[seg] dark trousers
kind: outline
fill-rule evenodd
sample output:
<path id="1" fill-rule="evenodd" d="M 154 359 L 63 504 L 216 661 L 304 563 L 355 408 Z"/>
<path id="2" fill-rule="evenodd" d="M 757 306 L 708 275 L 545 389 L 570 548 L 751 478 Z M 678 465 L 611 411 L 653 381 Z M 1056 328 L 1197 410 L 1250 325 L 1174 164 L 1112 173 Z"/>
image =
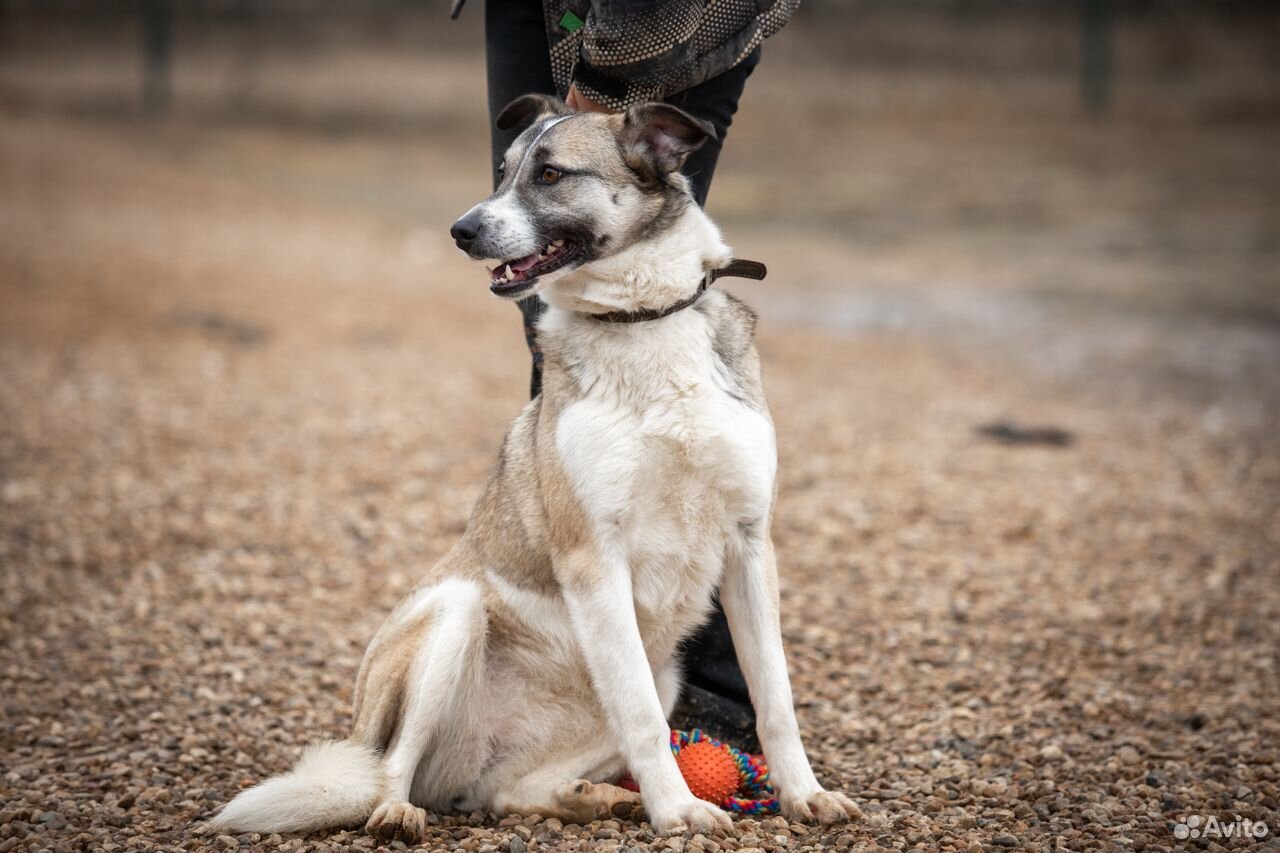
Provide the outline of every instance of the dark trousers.
<path id="1" fill-rule="evenodd" d="M 517 96 L 533 92 L 555 95 L 542 7 L 540 0 L 486 0 L 485 31 L 492 152 L 493 184 L 498 185 L 497 168 L 505 151 L 518 134 L 518 130 L 500 131 L 492 122 L 502 109 Z M 685 91 L 668 97 L 666 101 L 712 124 L 717 130 L 717 139 L 709 140 L 688 159 L 682 171 L 689 178 L 696 201 L 704 206 L 721 149 L 746 81 L 760 58 L 758 48 L 734 69 Z M 751 714 L 747 689 L 736 658 L 725 617 L 717 601 L 713 617 L 686 645 L 683 657 L 686 684 L 734 701 Z M 539 394 L 541 382 L 541 356 L 537 348 L 534 325 L 545 306 L 536 296 L 518 304 L 524 317 L 526 338 L 533 356 L 531 396 Z"/>

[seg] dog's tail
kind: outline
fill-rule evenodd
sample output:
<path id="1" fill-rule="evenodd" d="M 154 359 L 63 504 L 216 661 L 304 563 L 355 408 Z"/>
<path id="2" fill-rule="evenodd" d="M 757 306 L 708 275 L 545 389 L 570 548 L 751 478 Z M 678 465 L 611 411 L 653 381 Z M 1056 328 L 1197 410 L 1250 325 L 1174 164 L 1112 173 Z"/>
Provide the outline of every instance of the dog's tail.
<path id="1" fill-rule="evenodd" d="M 267 833 L 308 832 L 329 827 L 353 825 L 363 822 L 373 811 L 383 791 L 384 781 L 382 758 L 374 750 L 350 741 L 330 741 L 309 745 L 291 771 L 268 780 L 240 793 L 208 823 L 212 829 Z"/>

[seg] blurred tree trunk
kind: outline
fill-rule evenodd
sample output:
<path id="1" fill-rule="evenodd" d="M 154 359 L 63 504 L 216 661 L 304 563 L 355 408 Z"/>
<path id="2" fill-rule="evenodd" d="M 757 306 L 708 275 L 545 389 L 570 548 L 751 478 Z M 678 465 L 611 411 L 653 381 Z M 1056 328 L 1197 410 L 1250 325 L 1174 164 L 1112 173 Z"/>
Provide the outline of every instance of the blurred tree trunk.
<path id="1" fill-rule="evenodd" d="M 172 15 L 171 0 L 142 0 L 143 54 L 143 104 L 145 112 L 155 115 L 167 111 L 171 97 Z"/>
<path id="2" fill-rule="evenodd" d="M 1088 112 L 1096 116 L 1104 115 L 1109 111 L 1113 85 L 1112 54 L 1113 6 L 1111 0 L 1083 0 L 1081 11 L 1081 75 L 1080 79 L 1082 103 Z"/>

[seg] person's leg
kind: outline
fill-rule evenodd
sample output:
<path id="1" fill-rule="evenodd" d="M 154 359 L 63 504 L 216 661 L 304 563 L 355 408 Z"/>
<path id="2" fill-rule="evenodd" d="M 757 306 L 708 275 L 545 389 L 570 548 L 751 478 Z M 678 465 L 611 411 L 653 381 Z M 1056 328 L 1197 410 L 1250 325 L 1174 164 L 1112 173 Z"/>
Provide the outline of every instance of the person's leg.
<path id="1" fill-rule="evenodd" d="M 692 88 L 666 98 L 667 102 L 711 123 L 717 131 L 717 138 L 706 142 L 687 159 L 682 171 L 690 180 L 694 195 L 700 206 L 704 206 L 720 153 L 747 80 L 759 61 L 761 49 L 757 48 L 738 65 L 721 75 L 706 81 Z"/>
<path id="2" fill-rule="evenodd" d="M 677 728 L 701 727 L 717 737 L 749 751 L 758 751 L 754 714 L 745 680 L 738 662 L 725 615 L 717 597 L 715 609 L 710 620 L 685 644 L 682 655 L 685 684 L 671 721 Z M 686 162 L 682 172 L 689 178 L 697 202 L 704 206 L 717 162 L 747 79 L 759 61 L 760 52 L 758 48 L 740 64 L 726 73 L 665 100 L 716 126 L 717 138 L 704 143 Z"/>
<path id="3" fill-rule="evenodd" d="M 542 4 L 537 0 L 485 0 L 485 38 L 491 139 L 492 179 L 495 190 L 499 182 L 498 167 L 506 150 L 519 134 L 520 129 L 500 130 L 496 127 L 496 117 L 506 105 L 519 96 L 529 93 L 557 94 L 552 73 Z M 523 318 L 526 341 L 531 353 L 531 398 L 539 394 L 541 383 L 541 355 L 536 342 L 534 323 L 546 305 L 535 295 L 518 303 Z"/>
<path id="4" fill-rule="evenodd" d="M 498 167 L 506 150 L 519 134 L 521 129 L 498 130 L 495 119 L 503 108 L 519 96 L 530 93 L 557 95 L 552 73 L 541 0 L 485 0 L 485 38 L 493 185 L 495 190 L 499 182 Z"/>

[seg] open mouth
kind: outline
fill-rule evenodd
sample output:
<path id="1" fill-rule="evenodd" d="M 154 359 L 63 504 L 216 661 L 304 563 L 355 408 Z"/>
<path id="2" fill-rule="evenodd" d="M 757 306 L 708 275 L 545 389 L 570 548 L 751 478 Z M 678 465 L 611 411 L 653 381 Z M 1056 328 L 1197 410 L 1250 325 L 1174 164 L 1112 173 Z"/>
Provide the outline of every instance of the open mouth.
<path id="1" fill-rule="evenodd" d="M 559 239 L 546 245 L 541 251 L 518 259 L 505 262 L 491 270 L 491 292 L 500 295 L 513 295 L 531 287 L 538 277 L 557 270 L 574 260 L 579 253 L 579 245 L 571 240 Z"/>

